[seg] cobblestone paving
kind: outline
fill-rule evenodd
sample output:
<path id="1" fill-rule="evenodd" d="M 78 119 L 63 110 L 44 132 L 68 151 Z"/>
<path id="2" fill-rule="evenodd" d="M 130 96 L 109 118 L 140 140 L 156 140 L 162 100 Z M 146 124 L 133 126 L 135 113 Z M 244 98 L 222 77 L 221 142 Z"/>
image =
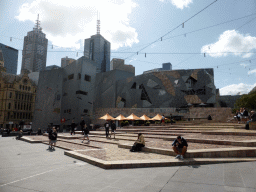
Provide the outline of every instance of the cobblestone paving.
<path id="1" fill-rule="evenodd" d="M 130 152 L 129 149 L 118 148 L 118 146 L 116 145 L 104 144 L 103 147 L 105 149 L 101 150 L 82 151 L 78 151 L 79 153 L 97 158 L 108 161 L 125 160 L 133 160 L 152 159 L 168 159 L 175 158 L 170 156 L 157 154 L 152 153 L 140 152 Z"/>

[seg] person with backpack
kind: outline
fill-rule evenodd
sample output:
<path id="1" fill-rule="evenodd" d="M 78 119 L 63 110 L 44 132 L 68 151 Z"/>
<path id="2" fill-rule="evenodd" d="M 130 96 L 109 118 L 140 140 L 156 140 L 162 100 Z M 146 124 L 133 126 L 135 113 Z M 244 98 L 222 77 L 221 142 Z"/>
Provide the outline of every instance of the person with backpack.
<path id="1" fill-rule="evenodd" d="M 51 141 L 50 148 L 54 150 L 55 150 L 57 139 L 57 131 L 54 127 L 53 129 L 50 139 L 51 137 Z"/>
<path id="2" fill-rule="evenodd" d="M 86 124 L 85 124 L 82 130 L 84 137 L 82 142 L 82 144 L 85 139 L 86 136 L 87 138 L 87 142 L 90 143 L 89 136 L 89 129 Z"/>

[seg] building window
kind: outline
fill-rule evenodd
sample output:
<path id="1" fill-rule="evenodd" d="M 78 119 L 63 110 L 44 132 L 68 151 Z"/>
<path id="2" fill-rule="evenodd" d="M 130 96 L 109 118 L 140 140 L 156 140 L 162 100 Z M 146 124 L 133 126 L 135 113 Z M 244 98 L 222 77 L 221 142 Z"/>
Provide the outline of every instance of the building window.
<path id="1" fill-rule="evenodd" d="M 30 87 L 28 87 L 28 91 L 30 91 Z"/>
<path id="2" fill-rule="evenodd" d="M 66 82 L 67 80 L 67 78 L 65 78 L 64 77 L 63 82 Z"/>
<path id="3" fill-rule="evenodd" d="M 12 98 L 12 92 L 10 92 L 9 97 L 10 98 Z"/>
<path id="4" fill-rule="evenodd" d="M 24 84 L 23 86 L 23 91 L 24 89 Z"/>
<path id="5" fill-rule="evenodd" d="M 66 113 L 66 110 L 64 110 L 64 113 Z"/>
<path id="6" fill-rule="evenodd" d="M 79 94 L 86 95 L 89 93 L 79 90 L 75 92 L 77 93 L 75 94 Z"/>
<path id="7" fill-rule="evenodd" d="M 16 99 L 17 101 L 18 98 L 18 93 L 17 92 L 15 93 Z"/>
<path id="8" fill-rule="evenodd" d="M 11 109 L 11 103 L 8 104 L 8 109 Z"/>
<path id="9" fill-rule="evenodd" d="M 23 104 L 21 104 L 20 107 L 21 111 L 23 108 Z"/>
<path id="10" fill-rule="evenodd" d="M 74 74 L 72 74 L 68 76 L 68 80 L 72 80 L 74 78 Z"/>
<path id="11" fill-rule="evenodd" d="M 81 78 L 81 73 L 78 73 L 77 79 L 80 80 Z"/>
<path id="12" fill-rule="evenodd" d="M 17 103 L 15 101 L 15 109 L 17 109 Z"/>
<path id="13" fill-rule="evenodd" d="M 22 87 L 20 84 L 19 88 L 21 89 Z"/>
<path id="14" fill-rule="evenodd" d="M 21 98 L 21 94 L 19 94 L 19 100 Z"/>
<path id="15" fill-rule="evenodd" d="M 84 79 L 85 81 L 89 81 L 90 83 L 91 79 L 91 76 L 87 75 L 85 75 Z"/>
<path id="16" fill-rule="evenodd" d="M 22 101 L 23 99 L 23 93 L 22 95 Z"/>
<path id="17" fill-rule="evenodd" d="M 60 100 L 60 94 L 58 94 L 56 98 L 58 100 Z"/>
<path id="18" fill-rule="evenodd" d="M 27 98 L 27 95 L 25 95 L 24 98 L 25 102 Z"/>
<path id="19" fill-rule="evenodd" d="M 68 94 L 64 92 L 63 95 L 63 96 L 67 96 Z"/>
<path id="20" fill-rule="evenodd" d="M 31 110 L 31 103 L 29 106 L 29 110 Z"/>
<path id="21" fill-rule="evenodd" d="M 18 110 L 20 110 L 20 104 L 18 102 Z"/>
<path id="22" fill-rule="evenodd" d="M 14 111 L 14 119 L 16 119 L 16 113 Z"/>
<path id="23" fill-rule="evenodd" d="M 88 109 L 84 109 L 83 113 L 88 113 Z"/>

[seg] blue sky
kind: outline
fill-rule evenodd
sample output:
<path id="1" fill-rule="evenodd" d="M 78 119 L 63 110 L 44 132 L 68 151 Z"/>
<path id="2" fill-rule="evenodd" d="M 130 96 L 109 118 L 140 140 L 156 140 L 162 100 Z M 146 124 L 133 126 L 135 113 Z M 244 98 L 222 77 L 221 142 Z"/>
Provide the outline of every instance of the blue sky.
<path id="1" fill-rule="evenodd" d="M 44 0 L 0 0 L 0 42 L 20 50 L 23 48 L 23 38 L 33 29 L 37 14 L 40 14 L 41 26 L 49 41 L 47 60 L 47 65 L 60 65 L 62 57 L 66 56 L 77 59 L 83 55 L 83 41 L 96 33 L 97 12 L 100 12 L 101 28 L 101 33 L 111 44 L 112 51 L 111 58 L 126 58 L 125 63 L 134 65 L 136 69 L 136 75 L 142 74 L 143 71 L 161 67 L 162 63 L 171 62 L 174 70 L 179 69 L 214 68 L 216 88 L 219 88 L 222 95 L 229 94 L 246 93 L 256 86 L 256 42 L 256 0 L 250 0 L 206 0 L 96 0 L 92 1 L 72 0 L 54 0 L 50 1 Z M 20 72 L 22 55 L 22 51 L 19 51 L 18 72 Z M 212 3 L 213 4 L 204 10 L 203 9 Z M 133 53 L 140 51 L 138 55 Z M 184 28 L 181 26 L 184 21 Z"/>

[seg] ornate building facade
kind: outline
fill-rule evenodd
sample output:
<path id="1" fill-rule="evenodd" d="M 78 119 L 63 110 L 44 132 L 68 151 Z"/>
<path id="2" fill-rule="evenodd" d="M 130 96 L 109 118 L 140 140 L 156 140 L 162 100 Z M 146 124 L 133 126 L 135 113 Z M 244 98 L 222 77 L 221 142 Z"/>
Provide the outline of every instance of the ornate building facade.
<path id="1" fill-rule="evenodd" d="M 22 122 L 26 124 L 30 124 L 32 122 L 35 102 L 36 90 L 37 88 L 35 83 L 31 80 L 29 78 L 27 74 L 25 74 L 22 76 L 14 75 L 3 72 L 0 72 L 0 128 L 13 128 L 17 127 Z"/>

